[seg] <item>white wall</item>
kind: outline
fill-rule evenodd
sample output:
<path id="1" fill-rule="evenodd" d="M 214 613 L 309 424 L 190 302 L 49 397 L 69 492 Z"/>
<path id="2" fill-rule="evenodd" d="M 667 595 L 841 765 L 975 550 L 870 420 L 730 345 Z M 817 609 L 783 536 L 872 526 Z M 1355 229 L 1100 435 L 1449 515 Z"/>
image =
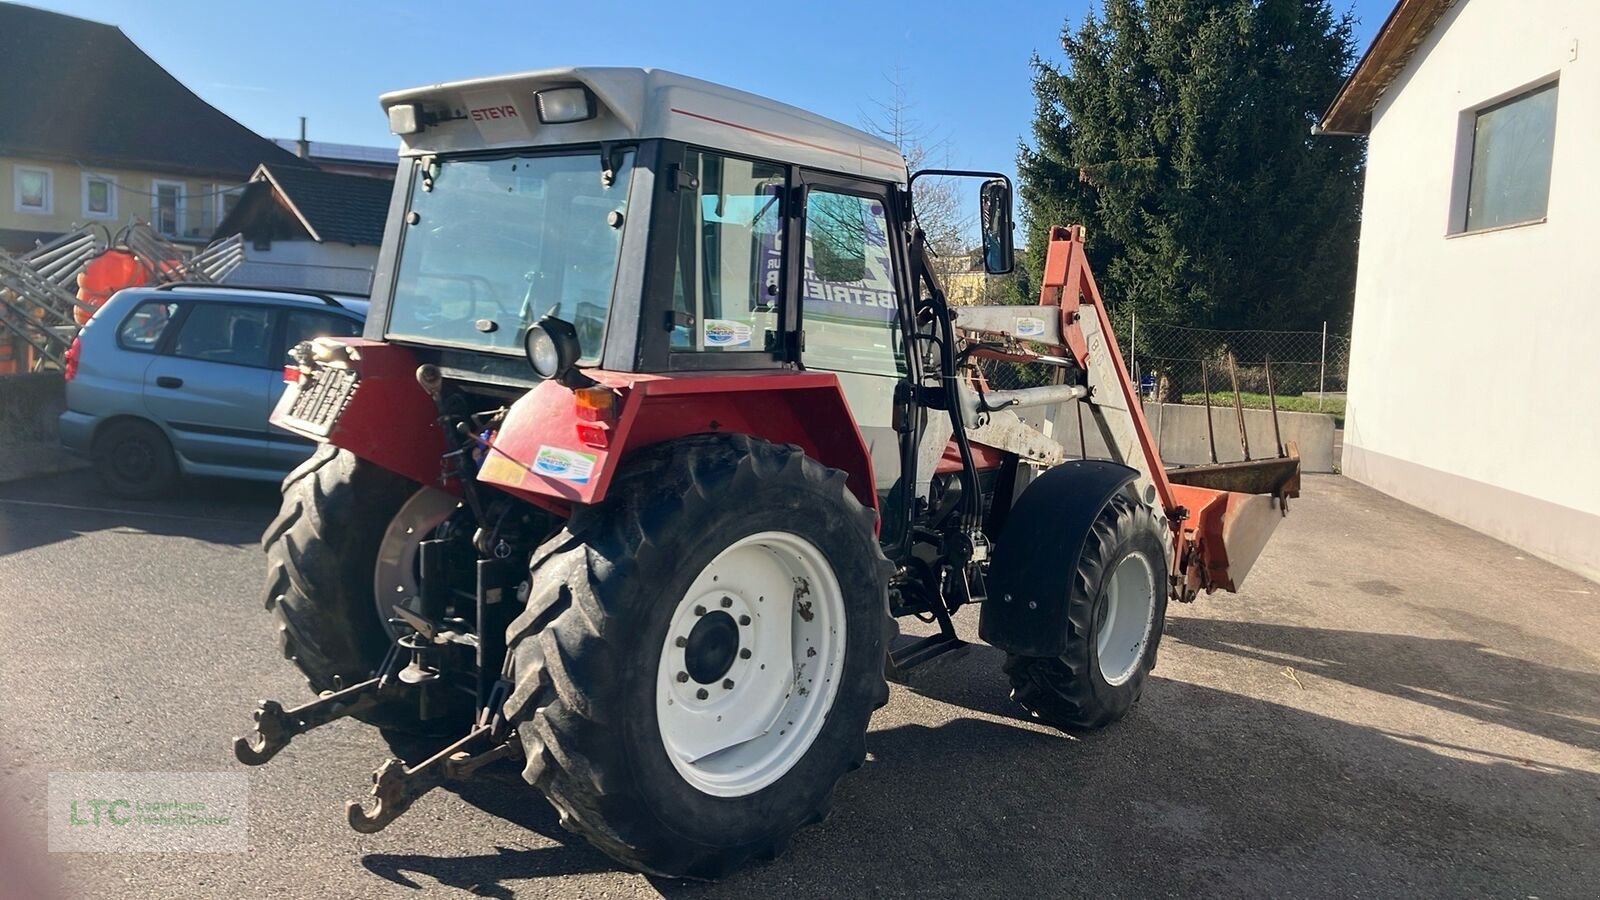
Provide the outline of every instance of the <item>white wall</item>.
<path id="1" fill-rule="evenodd" d="M 1345 473 L 1401 497 L 1600 579 L 1600 180 L 1600 3 L 1595 0 L 1464 0 L 1446 14 L 1374 111 L 1364 203 L 1344 455 Z M 1560 80 L 1547 222 L 1505 230 L 1448 237 L 1462 114 L 1558 73 Z"/>
<path id="2" fill-rule="evenodd" d="M 378 253 L 378 247 L 314 242 L 310 240 L 277 240 L 266 250 L 257 249 L 247 239 L 244 246 L 245 262 L 227 279 L 233 283 L 257 286 L 306 288 L 341 293 L 368 293 Z"/>

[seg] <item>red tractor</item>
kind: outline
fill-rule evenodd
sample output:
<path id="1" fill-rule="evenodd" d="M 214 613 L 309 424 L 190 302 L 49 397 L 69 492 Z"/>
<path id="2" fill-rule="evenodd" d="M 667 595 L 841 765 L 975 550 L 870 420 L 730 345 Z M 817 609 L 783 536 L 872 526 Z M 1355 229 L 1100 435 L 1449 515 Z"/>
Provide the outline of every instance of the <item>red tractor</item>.
<path id="1" fill-rule="evenodd" d="M 983 263 L 991 274 L 1012 269 L 1011 182 L 998 174 L 942 171 L 910 176 L 896 147 L 859 131 L 763 98 L 658 70 L 571 68 L 424 87 L 381 98 L 403 151 L 365 337 L 300 345 L 273 422 L 324 446 L 284 483 L 282 511 L 263 536 L 269 567 L 265 596 L 284 646 L 320 697 L 293 710 L 265 700 L 237 758 L 260 765 L 302 732 L 346 715 L 395 731 L 451 740 L 428 759 L 378 768 L 372 807 L 349 803 L 349 824 L 366 833 L 385 827 L 425 791 L 500 759 L 515 759 L 569 827 L 624 864 L 658 875 L 712 877 L 780 851 L 793 830 L 825 817 L 837 781 L 864 761 L 869 716 L 888 699 L 888 678 L 959 646 L 951 614 L 980 603 L 979 635 L 1004 652 L 1014 698 L 1041 721 L 1066 729 L 1100 728 L 1129 713 L 1155 660 L 1168 600 L 1237 586 L 1299 487 L 1295 457 L 1166 472 L 1153 445 L 1075 229 L 1052 232 L 1040 306 L 949 307 L 914 215 L 916 177 L 978 177 Z M 999 391 L 985 374 L 1026 366 L 1035 386 Z M 939 633 L 916 641 L 897 640 L 897 617 L 937 622 Z"/>

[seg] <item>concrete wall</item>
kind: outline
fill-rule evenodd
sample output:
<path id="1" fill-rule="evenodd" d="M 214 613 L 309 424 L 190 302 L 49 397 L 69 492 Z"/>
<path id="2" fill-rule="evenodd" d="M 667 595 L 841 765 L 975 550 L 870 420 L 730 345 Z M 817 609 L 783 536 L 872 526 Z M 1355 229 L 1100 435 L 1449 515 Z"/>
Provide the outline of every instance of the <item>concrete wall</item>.
<path id="1" fill-rule="evenodd" d="M 1199 465 L 1211 462 L 1205 406 L 1144 403 L 1145 417 L 1156 439 L 1163 462 L 1169 465 Z M 1335 428 L 1332 416 L 1314 413 L 1279 412 L 1279 431 L 1285 444 L 1293 440 L 1298 446 L 1304 472 L 1327 473 L 1335 471 Z M 1110 456 L 1086 409 L 1083 417 L 1089 433 L 1086 441 L 1079 441 L 1076 412 L 1069 406 L 1066 413 L 1057 417 L 1056 438 L 1074 456 L 1084 447 L 1092 458 Z M 1212 407 L 1217 462 L 1232 462 L 1244 459 L 1237 418 L 1232 408 Z M 1258 459 L 1275 456 L 1277 450 L 1270 410 L 1243 410 L 1251 458 Z M 1024 414 L 1024 418 L 1037 423 L 1041 416 Z"/>
<path id="2" fill-rule="evenodd" d="M 65 383 L 58 373 L 42 373 L 0 376 L 0 438 L 18 442 L 53 442 L 57 440 L 57 419 L 65 409 Z"/>
<path id="3" fill-rule="evenodd" d="M 1600 580 L 1600 467 L 1594 464 L 1600 441 L 1600 378 L 1593 360 L 1600 326 L 1600 255 L 1593 246 L 1600 210 L 1600 5 L 1592 0 L 1463 0 L 1445 15 L 1375 110 L 1369 145 L 1342 469 L 1349 476 Z M 1453 235 L 1470 166 L 1473 114 L 1477 109 L 1559 76 L 1551 189 L 1545 222 L 1495 231 Z"/>
<path id="4" fill-rule="evenodd" d="M 58 443 L 57 418 L 65 408 L 65 385 L 59 373 L 0 376 L 0 482 L 37 476 L 80 466 L 81 462 L 66 455 Z"/>

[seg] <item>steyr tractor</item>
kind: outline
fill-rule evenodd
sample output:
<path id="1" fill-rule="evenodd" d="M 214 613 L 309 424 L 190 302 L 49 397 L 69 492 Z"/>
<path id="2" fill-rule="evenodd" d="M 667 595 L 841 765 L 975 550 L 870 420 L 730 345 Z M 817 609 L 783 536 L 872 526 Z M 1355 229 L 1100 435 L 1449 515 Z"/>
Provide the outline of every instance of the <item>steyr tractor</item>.
<path id="1" fill-rule="evenodd" d="M 323 446 L 284 482 L 282 510 L 265 532 L 266 599 L 286 653 L 320 696 L 294 709 L 263 700 L 235 756 L 261 765 L 303 732 L 347 715 L 443 749 L 379 766 L 369 800 L 347 804 L 348 823 L 361 833 L 381 830 L 428 790 L 509 759 L 558 811 L 562 822 L 624 865 L 660 875 L 711 878 L 780 852 L 795 829 L 824 818 L 839 778 L 863 764 L 869 719 L 904 672 L 961 645 L 951 615 L 979 603 L 978 635 L 1003 652 L 1014 699 L 1041 722 L 1067 730 L 1102 728 L 1129 713 L 1154 665 L 1168 601 L 1238 586 L 1300 485 L 1293 448 L 1272 459 L 1168 471 L 1159 459 L 1075 228 L 1052 230 L 1038 306 L 953 306 L 946 300 L 912 201 L 917 178 L 974 179 L 984 269 L 1003 274 L 1013 267 L 1012 185 L 1003 174 L 944 170 L 911 175 L 895 145 L 770 99 L 654 69 L 567 68 L 421 87 L 380 98 L 402 152 L 364 338 L 311 341 L 294 349 L 273 423 Z M 900 639 L 901 616 L 938 625 L 932 637 Z M 993 373 L 1027 371 L 1033 386 L 1002 389 Z"/>

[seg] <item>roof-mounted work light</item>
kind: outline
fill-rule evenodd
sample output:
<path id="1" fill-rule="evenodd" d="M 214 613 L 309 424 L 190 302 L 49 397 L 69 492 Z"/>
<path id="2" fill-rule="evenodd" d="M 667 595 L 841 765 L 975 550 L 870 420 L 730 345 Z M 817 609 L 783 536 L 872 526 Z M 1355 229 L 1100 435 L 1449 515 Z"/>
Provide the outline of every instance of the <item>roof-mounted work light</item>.
<path id="1" fill-rule="evenodd" d="M 420 110 L 417 104 L 397 104 L 390 106 L 387 110 L 391 132 L 397 135 L 410 135 L 422 131 L 423 126 Z"/>
<path id="2" fill-rule="evenodd" d="M 538 91 L 535 95 L 538 119 L 543 124 L 561 124 L 584 121 L 594 118 L 596 114 L 596 105 L 593 95 L 584 86 L 569 86 Z"/>

